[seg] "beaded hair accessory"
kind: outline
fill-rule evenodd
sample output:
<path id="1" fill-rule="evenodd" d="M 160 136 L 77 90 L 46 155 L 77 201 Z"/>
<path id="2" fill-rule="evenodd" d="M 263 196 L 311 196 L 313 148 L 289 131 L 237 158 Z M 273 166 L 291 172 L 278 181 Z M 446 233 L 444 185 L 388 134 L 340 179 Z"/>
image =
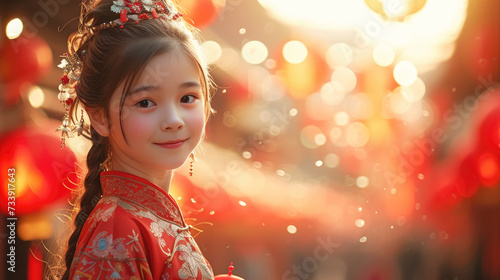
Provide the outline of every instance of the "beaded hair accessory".
<path id="1" fill-rule="evenodd" d="M 119 25 L 122 29 L 124 24 L 130 21 L 137 23 L 142 20 L 153 19 L 158 19 L 158 18 L 170 20 L 176 20 L 184 15 L 176 11 L 173 3 L 169 3 L 163 0 L 162 1 L 144 0 L 116 0 L 111 7 L 111 11 L 121 14 L 119 18 L 107 23 L 104 23 L 91 29 L 91 32 Z"/>
<path id="2" fill-rule="evenodd" d="M 82 111 L 82 115 L 78 124 L 74 124 L 70 116 L 70 109 L 76 97 L 76 89 L 81 72 L 81 61 L 76 53 L 72 56 L 66 53 L 61 56 L 62 60 L 58 67 L 63 69 L 63 74 L 60 79 L 58 99 L 64 106 L 65 112 L 62 123 L 56 130 L 61 132 L 61 148 L 66 147 L 66 139 L 74 137 L 74 132 L 79 136 L 83 134 L 86 130 L 83 117 L 83 108 Z M 83 56 L 86 51 L 82 51 Z"/>
<path id="3" fill-rule="evenodd" d="M 180 19 L 183 15 L 177 11 L 174 4 L 168 0 L 116 0 L 111 7 L 111 11 L 120 15 L 117 19 L 93 27 L 82 25 L 80 31 L 87 32 L 93 35 L 100 30 L 117 26 L 123 28 L 125 23 L 130 22 L 138 23 L 143 20 L 152 19 L 157 19 L 176 20 Z M 81 111 L 81 117 L 79 122 L 75 124 L 70 116 L 71 107 L 76 98 L 76 90 L 82 69 L 82 63 L 79 57 L 75 52 L 73 55 L 67 54 L 61 55 L 62 61 L 58 67 L 63 69 L 63 74 L 60 80 L 58 99 L 64 106 L 65 112 L 62 123 L 56 130 L 61 132 L 61 148 L 66 147 L 66 138 L 73 138 L 77 133 L 77 136 L 83 136 L 90 139 L 89 127 L 84 123 L 83 112 L 83 108 Z M 82 3 L 82 10 L 81 19 L 84 14 L 84 6 Z M 80 53 L 85 56 L 85 49 Z M 99 1 L 90 1 L 95 3 Z"/>

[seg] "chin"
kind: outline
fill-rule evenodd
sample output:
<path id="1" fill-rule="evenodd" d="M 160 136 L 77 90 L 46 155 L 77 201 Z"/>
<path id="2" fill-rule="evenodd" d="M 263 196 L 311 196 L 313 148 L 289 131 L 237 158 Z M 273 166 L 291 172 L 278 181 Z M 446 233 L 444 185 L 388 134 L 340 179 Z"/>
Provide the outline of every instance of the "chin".
<path id="1" fill-rule="evenodd" d="M 184 164 L 184 162 L 168 162 L 170 163 L 159 164 L 158 167 L 162 169 L 170 170 L 174 170 L 179 168 L 183 166 Z"/>

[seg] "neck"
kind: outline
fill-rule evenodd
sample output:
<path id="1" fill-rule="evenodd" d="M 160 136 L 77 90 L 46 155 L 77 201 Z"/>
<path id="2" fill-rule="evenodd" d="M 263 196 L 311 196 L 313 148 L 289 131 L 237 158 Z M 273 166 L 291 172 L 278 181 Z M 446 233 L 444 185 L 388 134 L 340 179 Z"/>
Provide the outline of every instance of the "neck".
<path id="1" fill-rule="evenodd" d="M 129 173 L 147 180 L 163 189 L 167 193 L 169 193 L 169 189 L 173 173 L 172 170 L 156 170 L 152 169 L 148 170 L 140 170 L 132 166 L 128 165 L 123 162 L 113 160 L 112 166 L 111 170 L 119 171 Z"/>

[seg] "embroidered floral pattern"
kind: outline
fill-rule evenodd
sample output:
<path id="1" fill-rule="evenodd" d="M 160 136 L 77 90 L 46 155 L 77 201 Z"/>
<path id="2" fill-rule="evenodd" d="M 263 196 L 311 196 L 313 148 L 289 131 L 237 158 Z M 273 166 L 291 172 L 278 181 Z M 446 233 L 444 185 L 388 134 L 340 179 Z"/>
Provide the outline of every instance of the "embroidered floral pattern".
<path id="1" fill-rule="evenodd" d="M 213 280 L 213 275 L 210 265 L 206 262 L 194 240 L 190 234 L 175 200 L 157 186 L 141 178 L 126 173 L 114 171 L 109 171 L 101 173 L 101 185 L 103 189 L 103 197 L 89 216 L 80 236 L 70 274 L 70 279 L 128 279 Z"/>
<path id="2" fill-rule="evenodd" d="M 151 225 L 151 231 L 154 235 L 156 237 L 160 238 L 162 235 L 163 230 L 162 229 L 159 225 L 158 223 L 154 222 L 152 222 Z"/>
<path id="3" fill-rule="evenodd" d="M 202 275 L 202 279 L 209 279 L 214 278 L 211 271 L 206 264 L 204 259 L 201 254 L 196 251 L 194 251 L 189 243 L 186 243 L 186 245 L 178 245 L 177 250 L 180 254 L 179 259 L 184 262 L 181 268 L 178 272 L 180 279 L 197 279 L 198 271 L 201 271 Z"/>

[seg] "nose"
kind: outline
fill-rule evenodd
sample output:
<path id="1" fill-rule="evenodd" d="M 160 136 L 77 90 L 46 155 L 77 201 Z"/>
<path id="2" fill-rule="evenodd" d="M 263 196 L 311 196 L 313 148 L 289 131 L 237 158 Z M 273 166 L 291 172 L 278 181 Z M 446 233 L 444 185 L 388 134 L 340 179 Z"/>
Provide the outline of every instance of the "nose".
<path id="1" fill-rule="evenodd" d="M 165 109 L 164 116 L 163 120 L 161 124 L 161 129 L 164 131 L 172 131 L 177 130 L 183 127 L 184 126 L 184 122 L 180 112 L 178 110 L 175 106 L 170 106 L 169 108 Z"/>

